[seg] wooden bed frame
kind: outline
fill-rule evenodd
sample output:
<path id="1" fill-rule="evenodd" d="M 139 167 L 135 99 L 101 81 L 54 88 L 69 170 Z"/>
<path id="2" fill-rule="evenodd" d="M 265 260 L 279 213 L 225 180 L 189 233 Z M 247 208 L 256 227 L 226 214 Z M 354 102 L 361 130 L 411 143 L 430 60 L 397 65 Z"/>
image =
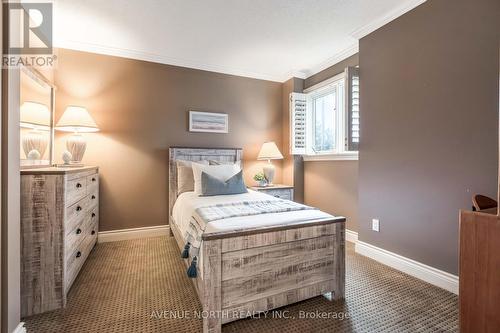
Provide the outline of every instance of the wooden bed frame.
<path id="1" fill-rule="evenodd" d="M 221 332 L 222 324 L 243 318 L 242 314 L 255 313 L 274 309 L 330 292 L 334 301 L 345 297 L 345 217 L 334 217 L 330 219 L 325 219 L 282 225 L 225 232 L 204 234 L 200 252 L 202 269 L 198 269 L 198 278 L 192 279 L 203 309 L 203 332 L 209 333 Z M 184 241 L 172 217 L 172 210 L 177 197 L 177 160 L 215 160 L 225 162 L 242 161 L 242 149 L 235 148 L 227 149 L 189 148 L 172 147 L 169 151 L 169 202 L 170 232 L 175 238 L 180 250 L 184 248 Z M 184 259 L 187 268 L 192 259 Z"/>

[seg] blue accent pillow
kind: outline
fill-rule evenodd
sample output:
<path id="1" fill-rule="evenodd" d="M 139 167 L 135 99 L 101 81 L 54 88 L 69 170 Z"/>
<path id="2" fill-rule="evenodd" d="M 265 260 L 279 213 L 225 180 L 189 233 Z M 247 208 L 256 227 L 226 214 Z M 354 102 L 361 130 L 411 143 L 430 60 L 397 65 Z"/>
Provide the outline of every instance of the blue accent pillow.
<path id="1" fill-rule="evenodd" d="M 243 179 L 243 175 L 242 170 L 227 180 L 223 181 L 204 172 L 202 172 L 201 177 L 201 189 L 202 191 L 201 196 L 206 196 L 225 195 L 247 193 L 247 190 Z"/>

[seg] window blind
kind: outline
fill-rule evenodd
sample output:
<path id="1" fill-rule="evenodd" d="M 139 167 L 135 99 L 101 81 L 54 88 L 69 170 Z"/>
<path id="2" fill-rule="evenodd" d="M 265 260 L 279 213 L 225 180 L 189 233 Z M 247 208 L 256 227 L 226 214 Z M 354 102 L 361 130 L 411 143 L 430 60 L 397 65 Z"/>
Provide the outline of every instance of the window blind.
<path id="1" fill-rule="evenodd" d="M 290 105 L 290 150 L 291 154 L 296 155 L 302 155 L 306 153 L 306 104 L 307 106 L 306 94 L 298 93 L 290 93 Z"/>
<path id="2" fill-rule="evenodd" d="M 346 91 L 347 95 L 347 130 L 346 147 L 347 151 L 359 151 L 360 133 L 360 101 L 359 80 L 360 80 L 358 67 L 346 67 L 346 73 L 347 87 Z"/>

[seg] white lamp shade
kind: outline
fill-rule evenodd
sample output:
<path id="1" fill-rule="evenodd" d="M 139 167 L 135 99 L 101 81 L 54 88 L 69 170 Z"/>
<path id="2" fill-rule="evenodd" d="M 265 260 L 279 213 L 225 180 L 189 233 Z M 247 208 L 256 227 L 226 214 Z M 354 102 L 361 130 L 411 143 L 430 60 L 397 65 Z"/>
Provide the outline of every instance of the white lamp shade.
<path id="1" fill-rule="evenodd" d="M 262 145 L 262 146 L 257 159 L 260 160 L 283 159 L 283 156 L 276 145 L 275 142 L 267 142 Z"/>
<path id="2" fill-rule="evenodd" d="M 56 125 L 55 129 L 62 131 L 73 132 L 95 132 L 99 131 L 98 126 L 88 112 L 86 108 L 77 106 L 68 106 Z"/>
<path id="3" fill-rule="evenodd" d="M 21 105 L 20 110 L 20 126 L 24 128 L 36 129 L 49 130 L 50 128 L 51 115 L 49 110 L 47 106 L 43 104 L 35 102 L 27 101 Z"/>

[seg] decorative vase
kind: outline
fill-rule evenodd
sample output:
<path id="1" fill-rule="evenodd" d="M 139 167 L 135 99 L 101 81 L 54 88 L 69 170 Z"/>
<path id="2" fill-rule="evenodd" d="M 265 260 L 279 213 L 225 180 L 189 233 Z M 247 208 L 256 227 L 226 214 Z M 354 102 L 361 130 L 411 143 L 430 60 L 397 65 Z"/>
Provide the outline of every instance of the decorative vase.
<path id="1" fill-rule="evenodd" d="M 35 149 L 32 149 L 27 155 L 27 159 L 30 160 L 34 161 L 35 160 L 39 160 L 41 159 L 41 155 L 39 151 Z"/>
<path id="2" fill-rule="evenodd" d="M 261 180 L 257 182 L 259 187 L 263 187 L 267 186 L 267 184 L 266 180 Z"/>
<path id="3" fill-rule="evenodd" d="M 64 164 L 70 164 L 70 163 L 72 159 L 72 155 L 69 151 L 65 150 L 67 151 L 64 151 L 62 155 L 62 159 L 64 162 Z"/>

